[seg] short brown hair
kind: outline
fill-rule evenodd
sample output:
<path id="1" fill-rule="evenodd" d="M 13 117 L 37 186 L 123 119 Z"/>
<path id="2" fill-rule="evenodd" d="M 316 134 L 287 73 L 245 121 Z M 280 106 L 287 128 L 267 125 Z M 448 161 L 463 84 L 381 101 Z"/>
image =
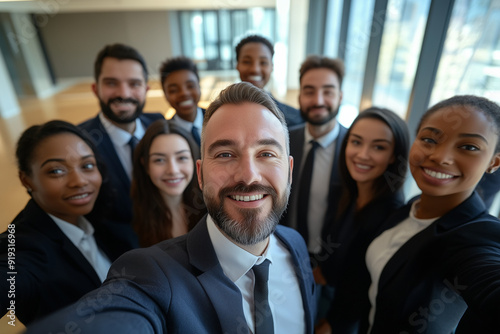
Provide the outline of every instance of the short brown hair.
<path id="1" fill-rule="evenodd" d="M 299 73 L 300 73 L 299 80 L 301 81 L 304 74 L 308 71 L 312 69 L 321 68 L 325 68 L 330 70 L 336 73 L 338 77 L 340 86 L 342 86 L 342 83 L 345 71 L 345 67 L 343 61 L 338 58 L 330 58 L 317 55 L 309 55 L 301 65 Z"/>
<path id="2" fill-rule="evenodd" d="M 234 104 L 236 105 L 246 103 L 253 103 L 261 105 L 267 109 L 279 120 L 282 125 L 285 136 L 287 154 L 289 154 L 289 137 L 288 128 L 283 114 L 277 106 L 269 94 L 263 90 L 247 82 L 239 82 L 231 85 L 222 90 L 217 98 L 210 104 L 205 113 L 202 131 L 201 142 L 201 156 L 203 157 L 205 130 L 207 124 L 214 113 L 222 106 L 228 104 Z"/>

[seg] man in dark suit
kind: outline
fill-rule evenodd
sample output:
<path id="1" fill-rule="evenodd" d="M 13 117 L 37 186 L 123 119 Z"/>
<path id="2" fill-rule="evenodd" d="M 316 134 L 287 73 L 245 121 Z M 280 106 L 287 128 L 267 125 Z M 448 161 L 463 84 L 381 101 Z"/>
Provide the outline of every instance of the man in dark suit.
<path id="1" fill-rule="evenodd" d="M 341 60 L 311 55 L 302 63 L 300 70 L 300 85 L 299 102 L 302 116 L 306 121 L 305 125 L 293 128 L 290 132 L 290 142 L 291 154 L 296 162 L 293 177 L 295 185 L 292 189 L 289 208 L 281 223 L 296 229 L 301 233 L 305 240 L 311 255 L 319 255 L 324 249 L 334 247 L 321 242 L 321 236 L 327 232 L 328 226 L 333 220 L 335 213 L 333 209 L 339 198 L 340 184 L 338 166 L 338 158 L 342 141 L 347 131 L 336 119 L 342 99 L 341 85 L 344 73 L 344 66 Z M 306 173 L 306 160 L 313 145 L 312 140 L 316 146 L 313 157 L 313 165 L 309 179 Z M 318 258 L 313 260 L 313 265 L 317 264 Z"/>
<path id="2" fill-rule="evenodd" d="M 249 35 L 241 40 L 235 48 L 237 64 L 236 68 L 242 81 L 248 82 L 259 88 L 264 89 L 270 79 L 273 68 L 273 62 L 274 48 L 271 42 L 267 39 L 258 35 Z M 296 109 L 277 100 L 271 94 L 271 97 L 285 116 L 286 123 L 290 127 L 304 123 L 304 120 L 300 116 L 300 112 Z"/>
<path id="3" fill-rule="evenodd" d="M 258 333 L 313 333 L 313 320 L 315 313 L 315 288 L 305 243 L 297 232 L 277 223 L 287 204 L 294 160 L 289 154 L 288 132 L 284 118 L 267 93 L 247 83 L 237 83 L 226 88 L 207 110 L 202 131 L 202 159 L 197 161 L 198 182 L 202 190 L 209 214 L 202 219 L 191 232 L 178 238 L 167 240 L 149 248 L 130 251 L 114 262 L 102 287 L 86 295 L 75 304 L 30 327 L 27 333 L 59 332 L 68 328 L 86 333 Z"/>
<path id="4" fill-rule="evenodd" d="M 198 106 L 201 94 L 198 71 L 196 65 L 191 59 L 182 56 L 174 58 L 168 59 L 160 66 L 161 83 L 165 97 L 170 106 L 175 109 L 175 115 L 168 121 L 172 124 L 175 124 L 190 133 L 193 140 L 199 149 L 200 145 L 201 132 L 205 110 Z M 199 150 L 193 153 L 196 160 L 200 158 Z"/>
<path id="5" fill-rule="evenodd" d="M 114 192 L 114 200 L 110 218 L 118 222 L 122 222 L 131 243 L 137 245 L 137 240 L 133 240 L 132 228 L 128 226 L 132 219 L 132 203 L 129 195 L 131 182 L 132 163 L 131 159 L 133 150 L 136 144 L 143 136 L 147 127 L 154 121 L 164 117 L 158 113 L 143 113 L 143 109 L 146 99 L 146 93 L 149 88 L 147 84 L 147 68 L 143 57 L 134 49 L 128 46 L 120 44 L 106 45 L 99 53 L 94 64 L 95 83 L 92 85 L 92 89 L 99 101 L 101 111 L 96 117 L 82 123 L 78 126 L 94 140 L 101 158 L 106 166 Z"/>

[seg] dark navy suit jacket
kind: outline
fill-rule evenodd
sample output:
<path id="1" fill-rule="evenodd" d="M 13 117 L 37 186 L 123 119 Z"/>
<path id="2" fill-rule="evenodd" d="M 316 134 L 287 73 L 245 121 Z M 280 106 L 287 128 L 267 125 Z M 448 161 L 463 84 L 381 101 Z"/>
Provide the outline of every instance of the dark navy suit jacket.
<path id="1" fill-rule="evenodd" d="M 340 192 L 341 186 L 339 170 L 339 164 L 338 159 L 342 142 L 347 132 L 347 128 L 339 124 L 340 129 L 339 134 L 335 142 L 335 155 L 330 175 L 328 201 L 329 205 L 323 221 L 322 235 L 324 236 L 328 231 L 335 218 L 335 214 L 338 200 L 340 199 Z M 289 203 L 292 205 L 296 202 L 296 205 L 307 205 L 307 203 L 297 203 L 298 190 L 298 186 L 300 183 L 300 167 L 302 163 L 304 149 L 305 137 L 304 131 L 305 124 L 303 124 L 290 130 L 290 153 L 294 159 L 294 167 L 292 175 L 293 182 L 291 192 Z M 289 207 L 281 219 L 281 225 L 290 226 L 290 213 L 294 211 Z"/>
<path id="2" fill-rule="evenodd" d="M 370 309 L 370 302 L 368 296 L 368 291 L 371 281 L 370 274 L 366 266 L 365 255 L 368 247 L 375 237 L 381 233 L 380 229 L 391 214 L 404 205 L 404 197 L 402 192 L 395 192 L 375 199 L 360 210 L 355 212 L 356 201 L 352 202 L 340 219 L 336 219 L 324 241 L 326 245 L 331 245 L 331 247 L 325 247 L 325 251 L 321 253 L 322 259 L 321 266 L 322 272 L 328 284 L 335 289 L 334 297 L 331 303 L 327 318 L 334 333 L 351 334 L 366 333 L 368 329 L 368 317 Z"/>
<path id="3" fill-rule="evenodd" d="M 283 113 L 284 114 L 286 123 L 289 128 L 302 124 L 306 123 L 300 114 L 300 111 L 296 109 L 277 100 L 271 95 L 271 97 L 278 107 Z"/>
<path id="4" fill-rule="evenodd" d="M 1 315 L 5 314 L 11 299 L 15 301 L 15 316 L 27 326 L 34 320 L 49 314 L 76 301 L 86 293 L 101 286 L 101 282 L 92 266 L 49 216 L 31 199 L 26 206 L 8 227 L 15 226 L 0 235 L 0 266 L 2 274 L 0 280 L 0 301 Z M 92 222 L 95 230 L 94 236 L 97 244 L 105 253 L 112 262 L 122 253 L 118 243 L 103 243 L 103 237 L 111 231 L 100 223 Z M 11 284 L 6 279 L 11 276 L 15 276 L 15 296 L 8 298 L 8 292 Z M 13 268 L 8 267 L 8 246 L 15 246 Z M 9 233 L 14 235 L 14 244 L 10 243 Z M 7 272 L 17 272 L 13 275 L 8 275 Z"/>
<path id="5" fill-rule="evenodd" d="M 378 289 L 375 318 L 371 333 L 420 333 L 435 334 L 452 333 L 459 322 L 457 333 L 497 333 L 500 326 L 500 221 L 487 213 L 483 202 L 475 192 L 472 196 L 413 237 L 400 248 L 387 263 L 381 274 Z M 411 206 L 410 202 L 387 221 L 387 227 L 392 227 L 408 217 Z"/>
<path id="6" fill-rule="evenodd" d="M 133 250 L 125 254 L 113 264 L 107 279 L 102 287 L 86 295 L 73 305 L 59 312 L 28 329 L 27 333 L 43 333 L 64 331 L 66 325 L 70 322 L 75 330 L 81 329 L 83 333 L 198 333 L 249 333 L 242 308 L 242 296 L 237 286 L 225 275 L 219 262 L 209 236 L 205 217 L 186 235 L 165 241 L 149 248 Z M 300 286 L 305 314 L 306 333 L 313 333 L 313 319 L 315 312 L 315 300 L 314 283 L 305 244 L 297 232 L 282 226 L 278 226 L 275 235 L 286 245 L 292 256 Z"/>
<path id="7" fill-rule="evenodd" d="M 96 145 L 99 154 L 99 158 L 103 161 L 107 169 L 107 174 L 109 178 L 110 184 L 114 191 L 113 209 L 110 218 L 116 221 L 130 224 L 132 220 L 132 202 L 130 196 L 131 181 L 129 177 L 126 173 L 114 148 L 113 144 L 108 134 L 98 116 L 79 124 L 79 127 L 91 137 Z M 155 113 L 145 113 L 138 117 L 146 129 L 155 120 L 164 118 L 163 114 Z"/>

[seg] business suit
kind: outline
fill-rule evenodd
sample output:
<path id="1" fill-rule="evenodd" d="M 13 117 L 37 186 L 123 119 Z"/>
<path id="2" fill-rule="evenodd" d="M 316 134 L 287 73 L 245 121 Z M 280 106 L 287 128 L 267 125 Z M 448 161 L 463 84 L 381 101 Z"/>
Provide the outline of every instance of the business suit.
<path id="1" fill-rule="evenodd" d="M 70 321 L 87 333 L 136 333 L 249 333 L 242 306 L 242 296 L 236 285 L 224 274 L 209 236 L 205 217 L 186 235 L 165 241 L 149 248 L 134 250 L 124 255 L 113 264 L 107 280 L 101 288 L 87 295 L 74 305 L 46 319 L 27 333 L 43 333 L 50 331 L 63 329 L 65 324 Z M 283 242 L 291 253 L 299 282 L 305 313 L 307 333 L 313 333 L 314 299 L 314 282 L 310 268 L 307 263 L 307 251 L 303 242 L 296 232 L 279 225 L 274 235 Z"/>
<path id="2" fill-rule="evenodd" d="M 485 203 L 487 210 L 491 207 L 496 196 L 500 189 L 500 171 L 493 173 L 485 173 L 483 177 L 477 185 L 476 190 Z"/>
<path id="3" fill-rule="evenodd" d="M 57 310 L 74 302 L 86 293 L 100 286 L 101 282 L 96 272 L 84 256 L 66 236 L 57 225 L 34 201 L 30 200 L 26 206 L 8 227 L 15 226 L 10 232 L 6 231 L 0 235 L 0 265 L 3 274 L 0 280 L 0 307 L 4 313 L 12 300 L 15 301 L 15 316 L 26 325 L 37 319 Z M 94 236 L 97 244 L 108 257 L 112 261 L 120 255 L 113 243 L 103 243 L 102 235 L 110 232 L 98 224 L 94 224 L 95 229 Z M 13 245 L 9 242 L 9 233 L 15 236 L 14 268 L 8 267 L 8 247 Z M 15 272 L 15 295 L 13 299 L 8 298 L 9 284 L 5 276 L 10 277 L 7 272 Z"/>
<path id="4" fill-rule="evenodd" d="M 464 313 L 468 316 L 460 323 L 458 333 L 497 333 L 500 325 L 500 221 L 496 218 L 488 215 L 483 202 L 477 194 L 473 193 L 469 198 L 406 242 L 389 260 L 381 273 L 376 300 L 376 312 L 371 333 L 398 333 L 405 331 L 411 333 L 452 333 Z M 387 223 L 388 227 L 395 225 L 408 217 L 411 203 L 397 212 Z"/>
<path id="5" fill-rule="evenodd" d="M 100 158 L 107 168 L 107 175 L 114 191 L 113 195 L 114 199 L 112 208 L 111 218 L 116 221 L 130 224 L 132 217 L 132 202 L 130 196 L 130 192 L 131 182 L 130 178 L 125 171 L 115 150 L 112 142 L 105 128 L 97 115 L 96 117 L 77 125 L 94 140 Z M 145 128 L 156 120 L 164 118 L 162 114 L 156 113 L 142 113 L 139 118 Z M 130 240 L 131 244 L 137 244 L 136 240 Z"/>
<path id="6" fill-rule="evenodd" d="M 327 233 L 329 228 L 335 217 L 335 211 L 339 197 L 339 193 L 341 185 L 340 180 L 338 160 L 342 142 L 347 132 L 347 128 L 339 124 L 339 133 L 337 138 L 334 143 L 335 147 L 334 159 L 331 168 L 329 184 L 328 202 L 329 206 L 323 220 L 322 235 L 323 236 Z M 294 127 L 290 132 L 290 153 L 294 159 L 294 167 L 292 174 L 293 183 L 297 186 L 292 186 L 289 203 L 291 205 L 303 206 L 309 203 L 298 203 L 298 198 L 301 169 L 304 152 L 305 136 L 305 129 L 306 123 L 301 126 Z M 282 218 L 281 223 L 286 226 L 290 226 L 290 215 L 297 211 L 295 210 L 291 210 L 289 205 L 289 207 Z"/>
<path id="7" fill-rule="evenodd" d="M 270 94 L 271 97 L 278 107 L 282 112 L 284 114 L 286 123 L 289 128 L 300 125 L 300 124 L 304 124 L 305 120 L 302 117 L 299 110 L 296 109 L 277 100 Z"/>
<path id="8" fill-rule="evenodd" d="M 195 161 L 201 158 L 201 148 L 197 141 L 195 139 L 191 131 L 187 131 L 189 136 L 189 139 L 191 139 L 193 145 L 197 148 L 197 152 L 193 152 L 193 157 Z M 169 124 L 175 126 L 179 128 L 184 129 L 184 128 L 181 122 L 177 117 L 179 116 L 175 117 L 174 117 L 169 120 L 168 119 Z M 206 109 L 198 108 L 202 113 L 203 117 L 204 117 Z M 201 127 L 200 130 L 201 132 Z"/>
<path id="9" fill-rule="evenodd" d="M 326 258 L 321 264 L 321 270 L 328 284 L 335 289 L 335 294 L 330 306 L 327 318 L 334 333 L 366 333 L 368 329 L 368 317 L 370 306 L 368 295 L 371 280 L 365 261 L 365 254 L 368 247 L 373 240 L 380 232 L 381 227 L 390 215 L 404 204 L 404 198 L 402 192 L 396 192 L 375 199 L 357 212 L 355 199 L 340 218 L 334 221 L 324 243 L 333 247 L 326 247 L 322 255 Z"/>

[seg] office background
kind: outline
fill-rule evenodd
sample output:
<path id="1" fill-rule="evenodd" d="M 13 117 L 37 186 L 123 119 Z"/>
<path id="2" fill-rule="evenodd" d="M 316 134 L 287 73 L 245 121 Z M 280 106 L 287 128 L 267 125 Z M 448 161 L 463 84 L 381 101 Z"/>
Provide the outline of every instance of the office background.
<path id="1" fill-rule="evenodd" d="M 412 134 L 421 115 L 430 105 L 456 94 L 474 94 L 486 97 L 500 103 L 500 0 L 182 0 L 40 0 L 36 1 L 0 1 L 0 190 L 0 226 L 2 230 L 24 206 L 28 197 L 17 178 L 14 155 L 15 142 L 25 127 L 59 117 L 76 123 L 95 115 L 98 110 L 97 101 L 90 91 L 95 55 L 106 44 L 120 42 L 136 47 L 146 57 L 151 77 L 146 110 L 164 112 L 169 118 L 169 106 L 164 100 L 157 80 L 160 63 L 169 57 L 185 55 L 194 59 L 201 71 L 202 103 L 206 103 L 226 85 L 238 80 L 235 64 L 234 45 L 244 34 L 259 33 L 274 41 L 275 49 L 273 77 L 268 88 L 278 98 L 297 107 L 298 71 L 301 63 L 308 54 L 320 54 L 345 60 L 346 74 L 343 85 L 344 97 L 339 117 L 341 123 L 348 126 L 360 110 L 372 105 L 390 108 L 407 120 Z M 410 180 L 407 187 L 408 197 L 416 191 Z M 498 216 L 500 197 L 491 210 Z"/>

